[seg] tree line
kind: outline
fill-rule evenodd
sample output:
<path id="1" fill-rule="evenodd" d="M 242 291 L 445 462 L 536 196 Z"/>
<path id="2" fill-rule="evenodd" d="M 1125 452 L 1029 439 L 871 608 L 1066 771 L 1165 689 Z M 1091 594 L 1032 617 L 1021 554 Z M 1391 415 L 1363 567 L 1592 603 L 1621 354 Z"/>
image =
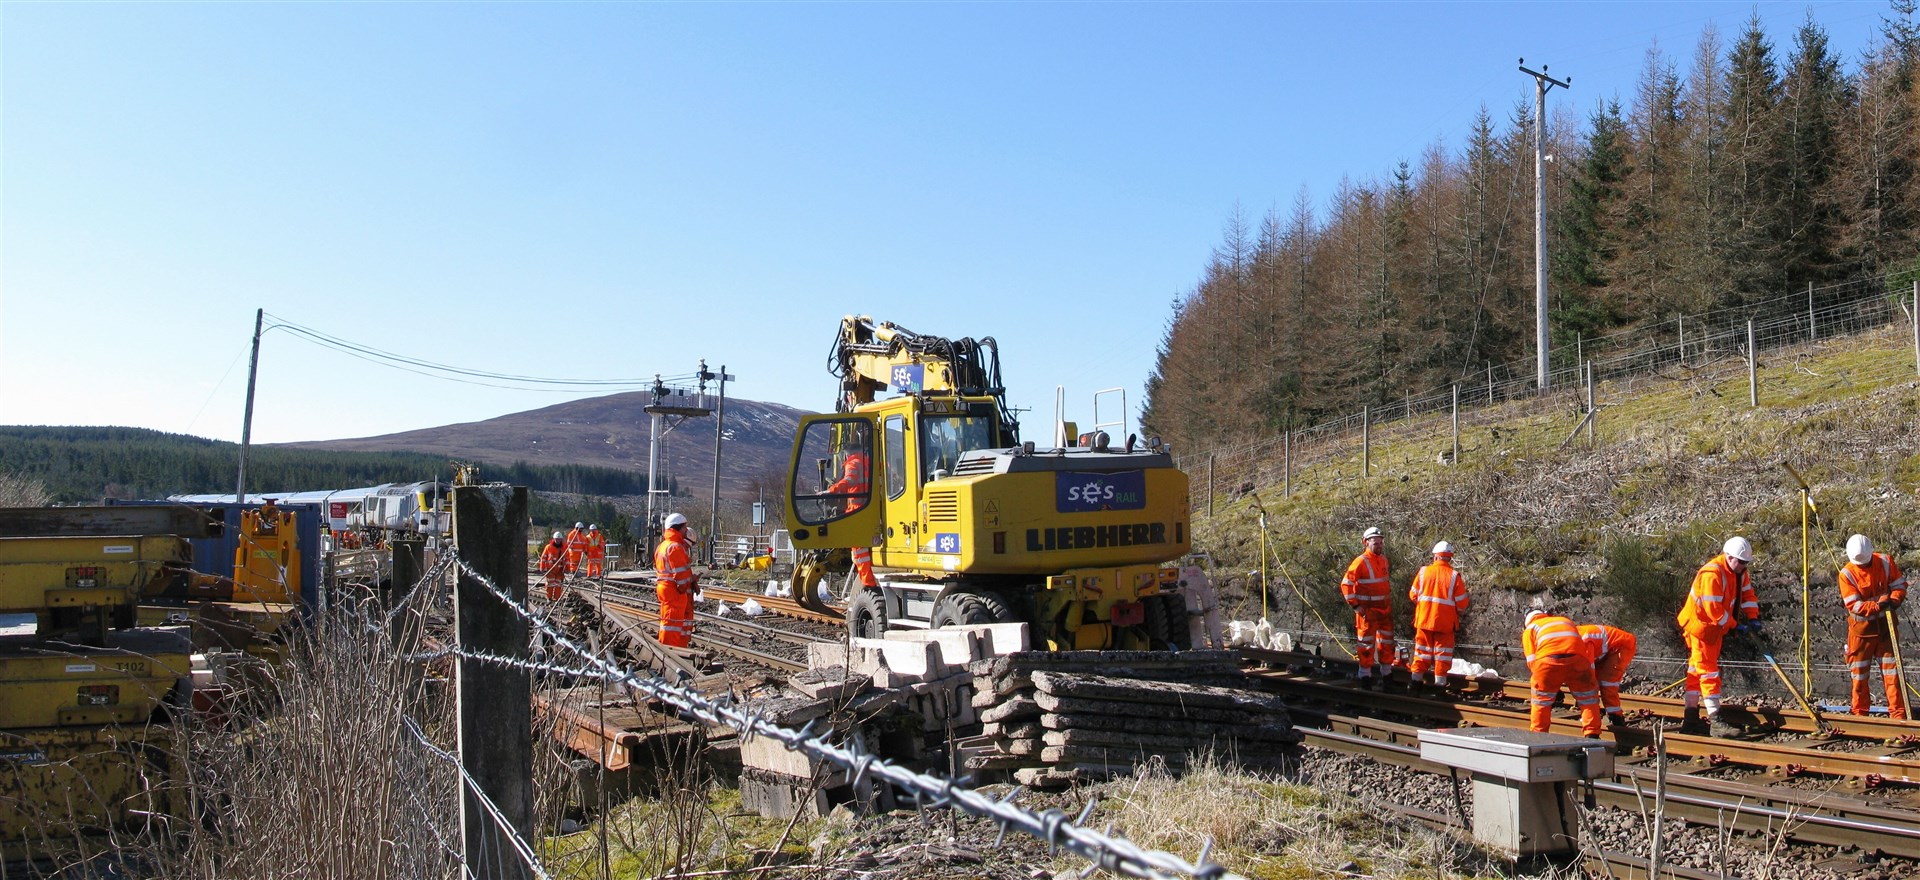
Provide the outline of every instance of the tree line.
<path id="1" fill-rule="evenodd" d="M 1904 291 L 1920 271 L 1915 255 L 1920 233 L 1920 90 L 1914 82 L 1920 35 L 1914 0 L 1894 0 L 1852 73 L 1810 16 L 1782 51 L 1754 17 L 1730 44 L 1709 25 L 1684 62 L 1651 47 L 1632 95 L 1602 98 L 1578 121 L 1565 112 L 1547 125 L 1551 331 L 1556 369 L 1581 339 L 1713 310 L 1765 319 L 1767 309 L 1806 308 L 1806 302 L 1777 304 L 1787 292 L 1806 291 L 1817 301 L 1863 279 Z M 1285 212 L 1272 209 L 1255 223 L 1236 207 L 1196 286 L 1175 298 L 1147 389 L 1143 428 L 1181 447 L 1203 447 L 1257 433 L 1300 427 L 1455 383 L 1482 380 L 1490 365 L 1534 359 L 1533 104 L 1530 94 L 1499 119 L 1483 105 L 1456 150 L 1437 142 L 1381 179 L 1343 180 L 1322 212 L 1304 189 Z"/>
<path id="2" fill-rule="evenodd" d="M 39 484 L 55 503 L 97 503 L 103 500 L 159 499 L 175 494 L 232 493 L 237 476 L 238 444 L 138 428 L 0 426 L 0 472 Z M 444 457 L 406 452 L 343 452 L 256 446 L 249 449 L 247 466 L 249 491 L 309 491 L 453 478 L 452 464 Z M 517 462 L 500 465 L 482 463 L 481 477 L 550 492 L 603 496 L 645 495 L 648 483 L 645 472 L 578 465 L 533 465 Z"/>

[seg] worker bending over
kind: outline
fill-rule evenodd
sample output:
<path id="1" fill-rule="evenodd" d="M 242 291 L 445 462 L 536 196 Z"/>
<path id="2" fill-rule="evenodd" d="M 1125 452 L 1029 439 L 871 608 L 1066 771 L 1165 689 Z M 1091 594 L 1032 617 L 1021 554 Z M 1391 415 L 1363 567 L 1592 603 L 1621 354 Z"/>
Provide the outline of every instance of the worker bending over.
<path id="1" fill-rule="evenodd" d="M 562 533 L 555 531 L 547 544 L 543 546 L 539 559 L 539 568 L 545 579 L 546 596 L 550 600 L 558 600 L 563 596 L 564 562 L 565 549 Z"/>
<path id="2" fill-rule="evenodd" d="M 1626 726 L 1620 698 L 1620 691 L 1625 673 L 1637 650 L 1637 637 L 1631 632 L 1603 624 L 1578 626 L 1583 649 L 1593 665 L 1607 725 L 1616 730 Z"/>
<path id="3" fill-rule="evenodd" d="M 1363 688 L 1372 688 L 1375 676 L 1384 680 L 1390 674 L 1396 651 L 1391 610 L 1388 559 L 1383 555 L 1384 538 L 1379 527 L 1369 527 L 1362 533 L 1363 551 L 1348 566 L 1340 587 L 1347 604 L 1354 609 L 1357 645 L 1358 680 Z"/>
<path id="4" fill-rule="evenodd" d="M 1760 633 L 1759 606 L 1751 585 L 1749 567 L 1754 551 L 1746 538 L 1734 535 L 1723 544 L 1723 552 L 1700 568 L 1692 583 L 1689 596 L 1677 618 L 1690 653 L 1685 680 L 1683 730 L 1698 732 L 1701 726 L 1700 711 L 1704 707 L 1708 732 L 1717 737 L 1738 734 L 1738 730 L 1720 717 L 1721 677 L 1719 659 L 1725 634 L 1735 631 Z"/>
<path id="5" fill-rule="evenodd" d="M 1906 588 L 1905 576 L 1889 554 L 1874 552 L 1871 541 L 1864 535 L 1854 534 L 1845 546 L 1848 562 L 1837 575 L 1840 594 L 1848 615 L 1846 656 L 1851 682 L 1851 713 L 1865 716 L 1870 706 L 1869 667 L 1879 666 L 1890 719 L 1907 719 L 1907 709 L 1893 647 L 1897 636 L 1896 611 L 1904 601 Z"/>
<path id="6" fill-rule="evenodd" d="M 661 644 L 676 647 L 689 647 L 694 626 L 693 607 L 696 579 L 691 567 L 691 553 L 686 516 L 671 512 L 665 519 L 663 537 L 654 554 L 654 566 L 657 578 L 656 591 L 660 603 L 659 640 Z"/>
<path id="7" fill-rule="evenodd" d="M 1581 713 L 1582 734 L 1589 738 L 1598 738 L 1602 731 L 1598 688 L 1592 663 L 1582 648 L 1578 629 L 1570 619 L 1540 610 L 1528 611 L 1522 642 L 1531 678 L 1531 700 L 1530 731 L 1545 732 L 1550 730 L 1552 709 L 1563 686 L 1571 693 Z"/>
<path id="8" fill-rule="evenodd" d="M 1448 683 L 1460 614 L 1468 609 L 1469 599 L 1464 580 L 1452 566 L 1453 548 L 1447 541 L 1439 541 L 1432 549 L 1432 562 L 1419 570 L 1408 594 L 1414 605 L 1414 655 L 1411 667 L 1411 685 L 1417 688 L 1427 684 L 1443 686 Z"/>

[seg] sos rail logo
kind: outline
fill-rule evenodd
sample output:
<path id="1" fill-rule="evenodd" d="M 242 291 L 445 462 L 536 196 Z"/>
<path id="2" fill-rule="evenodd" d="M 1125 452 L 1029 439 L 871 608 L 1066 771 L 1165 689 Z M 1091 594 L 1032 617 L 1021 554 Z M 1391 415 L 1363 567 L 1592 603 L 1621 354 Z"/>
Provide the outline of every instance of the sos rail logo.
<path id="1" fill-rule="evenodd" d="M 1093 473 L 1056 472 L 1056 511 L 1064 513 L 1143 509 L 1145 505 L 1145 476 L 1142 470 Z"/>

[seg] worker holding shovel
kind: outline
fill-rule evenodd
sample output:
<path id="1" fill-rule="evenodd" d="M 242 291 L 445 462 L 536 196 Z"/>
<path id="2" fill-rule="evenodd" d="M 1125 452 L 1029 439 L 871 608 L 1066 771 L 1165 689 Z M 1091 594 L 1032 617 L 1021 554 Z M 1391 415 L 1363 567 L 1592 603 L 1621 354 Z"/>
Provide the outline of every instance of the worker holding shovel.
<path id="1" fill-rule="evenodd" d="M 1886 695 L 1889 716 L 1894 719 L 1907 719 L 1907 707 L 1901 684 L 1895 613 L 1906 597 L 1906 579 L 1889 554 L 1874 552 L 1870 539 L 1855 533 L 1846 544 L 1847 563 L 1837 575 L 1840 594 L 1848 616 L 1846 655 L 1851 684 L 1851 713 L 1865 716 L 1870 706 L 1870 668 L 1878 666 Z"/>

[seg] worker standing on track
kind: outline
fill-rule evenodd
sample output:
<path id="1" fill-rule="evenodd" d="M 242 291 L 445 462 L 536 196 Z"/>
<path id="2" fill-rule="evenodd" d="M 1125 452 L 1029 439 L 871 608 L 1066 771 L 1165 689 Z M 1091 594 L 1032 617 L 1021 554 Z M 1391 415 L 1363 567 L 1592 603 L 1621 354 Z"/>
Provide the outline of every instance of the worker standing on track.
<path id="1" fill-rule="evenodd" d="M 589 524 L 585 539 L 586 576 L 590 578 L 602 577 L 606 552 L 606 543 L 604 534 L 598 529 L 597 524 Z"/>
<path id="2" fill-rule="evenodd" d="M 582 559 L 585 553 L 587 545 L 585 526 L 584 522 L 577 522 L 572 530 L 565 537 L 566 559 L 566 565 L 565 569 L 568 574 L 574 574 L 580 569 Z"/>
<path id="3" fill-rule="evenodd" d="M 1690 653 L 1685 681 L 1683 730 L 1698 732 L 1701 727 L 1700 709 L 1705 709 L 1707 731 L 1716 736 L 1735 735 L 1739 731 L 1720 717 L 1720 694 L 1723 687 L 1718 663 L 1725 634 L 1734 631 L 1760 633 L 1758 601 L 1751 586 L 1749 568 L 1754 550 L 1745 537 L 1733 536 L 1723 544 L 1723 552 L 1701 567 L 1692 583 L 1689 596 L 1677 618 Z"/>
<path id="4" fill-rule="evenodd" d="M 1389 563 L 1383 552 L 1384 538 L 1379 527 L 1369 527 L 1362 533 L 1363 552 L 1351 562 L 1340 585 L 1346 603 L 1354 609 L 1357 642 L 1357 677 L 1362 688 L 1372 689 L 1375 676 L 1383 680 L 1390 674 L 1396 648 L 1393 631 L 1389 582 Z"/>
<path id="5" fill-rule="evenodd" d="M 1637 650 L 1637 637 L 1631 632 L 1603 624 L 1579 625 L 1582 647 L 1593 665 L 1607 725 L 1616 730 L 1626 726 L 1620 698 L 1620 691 L 1625 673 Z"/>
<path id="6" fill-rule="evenodd" d="M 1409 591 L 1409 597 L 1414 603 L 1414 657 L 1411 667 L 1411 681 L 1414 688 L 1429 684 L 1442 687 L 1448 683 L 1460 614 L 1468 609 L 1469 598 L 1463 577 L 1452 567 L 1453 549 L 1449 542 L 1439 541 L 1431 550 L 1433 561 L 1418 572 Z"/>
<path id="7" fill-rule="evenodd" d="M 680 513 L 670 513 L 663 522 L 664 535 L 654 554 L 654 566 L 657 578 L 656 593 L 660 603 L 659 640 L 661 644 L 676 647 L 689 647 L 694 626 L 693 607 L 696 579 L 692 571 L 690 542 L 687 533 L 687 518 Z"/>
<path id="8" fill-rule="evenodd" d="M 843 459 L 843 475 L 826 489 L 826 494 L 843 494 L 847 496 L 846 513 L 856 512 L 869 503 L 870 477 L 870 459 L 868 451 L 867 433 L 862 425 L 855 425 L 849 429 L 847 441 L 849 451 Z M 873 589 L 878 587 L 873 568 L 871 548 L 863 546 L 850 549 L 854 569 L 863 588 Z"/>
<path id="9" fill-rule="evenodd" d="M 563 596 L 564 562 L 565 548 L 562 533 L 554 531 L 551 539 L 542 549 L 539 559 L 539 568 L 545 579 L 546 596 L 550 600 L 558 600 Z"/>
<path id="10" fill-rule="evenodd" d="M 1581 713 L 1582 734 L 1589 738 L 1598 738 L 1602 731 L 1599 691 L 1592 664 L 1582 647 L 1580 633 L 1569 618 L 1534 609 L 1527 614 L 1523 638 L 1523 647 L 1531 677 L 1531 702 L 1530 731 L 1549 732 L 1551 725 L 1551 712 L 1563 685 L 1568 689 Z"/>
<path id="11" fill-rule="evenodd" d="M 1846 547 L 1848 562 L 1837 575 L 1840 594 L 1848 616 L 1846 657 L 1851 681 L 1851 713 L 1857 715 L 1866 715 L 1871 703 L 1869 668 L 1877 664 L 1881 673 L 1890 719 L 1907 719 L 1907 708 L 1893 647 L 1897 634 L 1890 612 L 1896 612 L 1905 599 L 1906 583 L 1903 573 L 1889 554 L 1874 552 L 1871 541 L 1863 534 L 1851 535 Z"/>

